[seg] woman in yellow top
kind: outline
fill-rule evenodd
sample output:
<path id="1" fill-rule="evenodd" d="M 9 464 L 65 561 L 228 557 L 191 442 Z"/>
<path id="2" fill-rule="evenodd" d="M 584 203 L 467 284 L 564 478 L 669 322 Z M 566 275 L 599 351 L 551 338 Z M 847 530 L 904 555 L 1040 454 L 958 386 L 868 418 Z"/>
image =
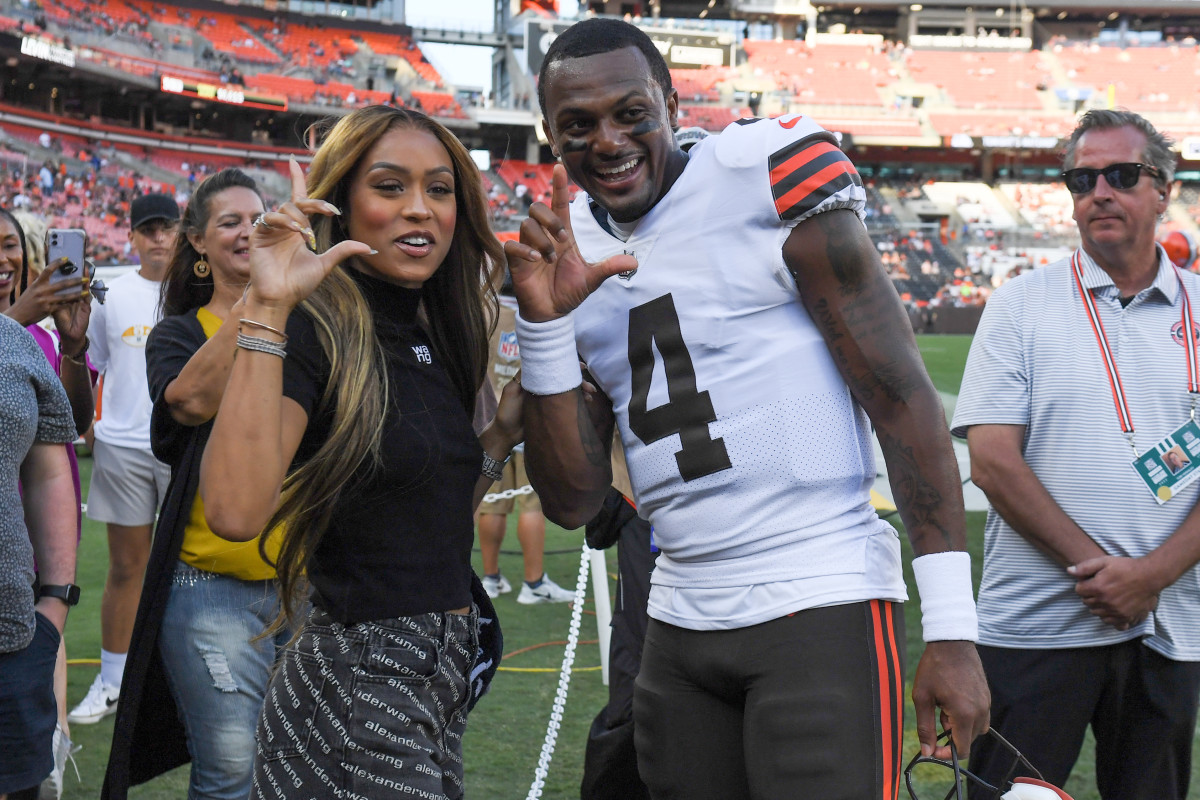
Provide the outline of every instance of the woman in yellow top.
<path id="1" fill-rule="evenodd" d="M 277 651 L 291 636 L 285 629 L 259 639 L 278 615 L 273 566 L 278 547 L 274 540 L 232 543 L 215 536 L 207 526 L 197 487 L 200 461 L 234 358 L 238 315 L 249 274 L 249 239 L 254 219 L 265 211 L 255 181 L 239 170 L 226 168 L 199 184 L 184 214 L 162 294 L 163 317 L 148 340 L 146 356 L 150 391 L 154 402 L 150 436 L 156 457 L 172 466 L 172 479 L 158 523 L 125 674 L 126 686 L 118 713 L 103 797 L 124 798 L 128 788 L 191 759 L 189 799 L 245 798 L 249 795 L 256 723 Z"/>

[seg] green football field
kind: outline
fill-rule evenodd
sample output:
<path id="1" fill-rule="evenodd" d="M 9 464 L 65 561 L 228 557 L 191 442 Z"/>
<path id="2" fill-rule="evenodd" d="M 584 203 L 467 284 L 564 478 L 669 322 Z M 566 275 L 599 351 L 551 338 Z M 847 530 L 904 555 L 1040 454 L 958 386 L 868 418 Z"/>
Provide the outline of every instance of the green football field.
<path id="1" fill-rule="evenodd" d="M 496 603 L 505 634 L 507 655 L 492 690 L 472 714 L 464 745 L 468 796 L 472 800 L 519 800 L 529 793 L 555 691 L 570 615 L 567 605 L 518 606 L 514 593 L 501 597 Z M 577 800 L 586 736 L 592 718 L 605 702 L 606 688 L 601 684 L 595 615 L 590 591 L 579 649 L 561 730 L 543 796 L 557 800 Z M 74 661 L 69 670 L 69 697 L 72 705 L 83 697 L 99 668 L 99 605 L 106 569 L 106 544 L 103 526 L 86 520 L 79 558 L 78 583 L 85 589 L 80 605 L 73 611 L 67 629 L 68 657 Z M 68 767 L 65 798 L 97 798 L 112 734 L 112 717 L 95 725 L 74 727 L 73 738 L 84 747 L 77 756 L 81 782 Z M 970 336 L 925 336 L 919 340 L 931 376 L 941 392 L 957 394 Z M 578 575 L 582 535 L 551 526 L 547 534 L 546 570 L 558 583 L 572 588 Z M 131 797 L 143 800 L 186 797 L 187 771 L 184 767 L 132 790 Z M 1076 800 L 1097 800 L 1092 774 L 1093 757 L 1090 737 L 1078 766 L 1066 788 Z M 918 604 L 907 603 L 909 679 L 922 650 Z M 977 573 L 981 554 L 984 513 L 968 513 L 968 534 Z M 501 561 L 502 571 L 511 578 L 522 573 L 515 532 L 511 529 Z M 905 761 L 917 751 L 911 701 L 906 715 Z M 86 458 L 81 460 L 85 490 L 92 463 Z M 615 586 L 615 553 L 609 555 L 610 586 Z M 912 580 L 906 543 L 906 576 L 913 598 Z M 1188 797 L 1200 800 L 1200 790 L 1194 785 Z"/>

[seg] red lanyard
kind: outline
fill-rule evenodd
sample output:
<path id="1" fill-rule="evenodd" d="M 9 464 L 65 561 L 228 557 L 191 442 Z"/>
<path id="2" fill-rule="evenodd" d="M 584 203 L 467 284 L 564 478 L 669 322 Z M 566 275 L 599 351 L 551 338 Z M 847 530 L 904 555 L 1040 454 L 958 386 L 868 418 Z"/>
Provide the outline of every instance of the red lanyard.
<path id="1" fill-rule="evenodd" d="M 1108 377 L 1122 431 L 1131 437 L 1134 431 L 1132 418 L 1115 359 L 1112 354 L 1092 293 L 1084 288 L 1081 251 L 1077 250 L 1070 260 L 1077 288 L 1081 297 L 1097 342 Z M 1190 300 L 1178 268 L 1174 267 L 1181 294 L 1181 318 L 1183 342 L 1186 353 L 1188 381 L 1188 391 L 1194 395 L 1200 391 L 1200 364 L 1195 337 Z"/>

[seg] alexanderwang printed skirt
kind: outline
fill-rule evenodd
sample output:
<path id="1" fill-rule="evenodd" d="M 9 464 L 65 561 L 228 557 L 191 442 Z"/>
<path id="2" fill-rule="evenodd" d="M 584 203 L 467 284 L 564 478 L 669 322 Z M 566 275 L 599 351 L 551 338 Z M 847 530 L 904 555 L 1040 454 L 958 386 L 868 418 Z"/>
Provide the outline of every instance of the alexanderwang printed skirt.
<path id="1" fill-rule="evenodd" d="M 478 611 L 467 614 L 431 613 L 344 626 L 332 621 L 325 612 L 315 608 L 300 635 L 284 652 L 269 685 L 256 734 L 257 749 L 252 797 L 261 800 L 310 800 L 396 797 L 456 800 L 464 795 L 462 744 L 470 692 L 468 675 L 477 655 Z"/>

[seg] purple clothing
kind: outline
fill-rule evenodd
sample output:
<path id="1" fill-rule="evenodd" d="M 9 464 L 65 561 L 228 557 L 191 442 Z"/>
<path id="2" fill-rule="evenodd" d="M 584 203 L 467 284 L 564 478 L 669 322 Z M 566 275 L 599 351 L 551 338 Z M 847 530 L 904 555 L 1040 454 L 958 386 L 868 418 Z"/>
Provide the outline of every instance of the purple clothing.
<path id="1" fill-rule="evenodd" d="M 52 334 L 36 324 L 26 326 L 27 331 L 34 337 L 54 371 L 61 379 L 61 365 L 62 357 L 59 351 L 57 333 Z M 77 538 L 81 538 L 82 532 L 82 503 L 81 484 L 76 455 L 73 443 L 69 443 L 65 445 L 70 464 L 75 489 L 77 512 Z M 96 386 L 97 375 L 89 360 L 88 364 L 92 385 Z"/>

